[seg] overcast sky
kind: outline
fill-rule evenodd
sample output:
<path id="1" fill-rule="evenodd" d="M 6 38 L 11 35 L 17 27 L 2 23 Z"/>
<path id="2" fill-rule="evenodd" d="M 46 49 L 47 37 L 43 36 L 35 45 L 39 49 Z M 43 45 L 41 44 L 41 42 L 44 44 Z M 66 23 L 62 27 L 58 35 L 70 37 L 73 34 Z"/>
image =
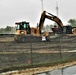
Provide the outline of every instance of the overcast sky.
<path id="1" fill-rule="evenodd" d="M 37 24 L 38 23 L 39 23 L 40 18 L 42 10 L 41 0 L 0 0 L 0 28 L 2 27 L 6 27 L 7 25 L 14 26 L 15 26 L 15 22 L 22 21 L 26 21 L 30 22 L 31 26 L 36 26 Z M 58 9 L 59 13 L 59 18 L 62 20 L 63 24 L 67 24 L 67 22 L 70 18 L 75 19 L 76 19 L 76 0 L 48 0 L 43 0 L 43 7 L 45 11 L 46 9 L 46 11 L 51 13 L 55 15 L 56 15 L 56 1 L 58 2 L 58 3 L 59 11 Z M 48 24 L 50 23 L 48 22 L 47 22 Z"/>

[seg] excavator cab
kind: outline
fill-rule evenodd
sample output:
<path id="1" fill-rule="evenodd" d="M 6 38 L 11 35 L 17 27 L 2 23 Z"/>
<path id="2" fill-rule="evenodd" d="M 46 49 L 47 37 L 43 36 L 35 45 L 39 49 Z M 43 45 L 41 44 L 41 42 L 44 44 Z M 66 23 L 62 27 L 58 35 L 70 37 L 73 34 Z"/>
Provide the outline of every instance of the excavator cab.
<path id="1" fill-rule="evenodd" d="M 16 27 L 16 29 L 17 35 L 28 34 L 30 33 L 30 27 L 29 22 L 18 22 L 14 24 L 18 25 Z"/>

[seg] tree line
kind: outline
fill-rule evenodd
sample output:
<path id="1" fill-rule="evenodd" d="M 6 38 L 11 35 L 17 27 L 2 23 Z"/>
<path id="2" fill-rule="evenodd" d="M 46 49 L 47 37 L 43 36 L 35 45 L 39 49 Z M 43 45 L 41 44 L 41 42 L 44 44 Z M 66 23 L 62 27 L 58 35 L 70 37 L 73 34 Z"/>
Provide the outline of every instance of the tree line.
<path id="1" fill-rule="evenodd" d="M 4 28 L 0 28 L 0 34 L 14 34 L 16 31 L 16 27 L 7 26 Z"/>

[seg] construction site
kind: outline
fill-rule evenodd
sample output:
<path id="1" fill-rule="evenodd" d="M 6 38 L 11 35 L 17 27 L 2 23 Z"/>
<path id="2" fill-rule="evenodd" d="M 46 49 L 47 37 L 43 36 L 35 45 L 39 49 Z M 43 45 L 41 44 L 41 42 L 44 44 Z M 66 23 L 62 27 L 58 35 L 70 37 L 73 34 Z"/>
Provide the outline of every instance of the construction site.
<path id="1" fill-rule="evenodd" d="M 25 73 L 23 74 L 26 75 L 30 75 L 34 73 L 44 72 L 47 71 L 59 68 L 63 68 L 69 66 L 70 66 L 69 62 L 70 64 L 71 62 L 71 66 L 76 64 L 76 49 L 75 51 L 76 47 L 76 37 L 66 37 L 68 36 L 52 38 L 51 37 L 50 42 L 42 42 L 26 43 L 20 43 L 14 42 L 14 38 L 12 37 L 15 35 L 1 35 L 0 38 L 0 72 L 3 73 L 1 72 L 6 72 L 10 71 L 20 70 L 20 73 L 19 71 L 18 71 L 18 75 L 21 73 L 22 74 L 21 75 L 23 75 L 22 73 L 23 72 Z M 11 75 L 9 74 L 13 75 L 17 74 L 16 71 L 15 73 L 5 74 L 6 75 Z M 23 71 L 21 72 L 21 69 Z M 55 68 L 52 68 L 53 67 Z M 50 68 L 52 69 L 49 69 Z M 27 71 L 24 71 L 25 70 Z"/>
<path id="2" fill-rule="evenodd" d="M 64 75 L 63 73 L 63 69 L 69 66 L 71 66 L 76 65 L 76 35 L 76 31 L 75 27 L 73 28 L 70 26 L 64 26 L 62 22 L 58 17 L 53 15 L 54 14 L 47 13 L 50 15 L 46 15 L 47 12 L 45 11 L 43 11 L 41 15 L 40 21 L 38 26 L 36 27 L 38 28 L 31 28 L 29 24 L 30 23 L 25 21 L 19 22 L 14 23 L 17 25 L 16 32 L 18 33 L 14 34 L 0 34 L 0 71 L 1 75 L 39 75 L 39 73 L 46 73 L 42 75 L 50 75 L 52 74 L 48 74 L 47 71 L 55 70 L 58 69 L 62 69 L 60 75 Z M 42 33 L 41 31 L 43 27 L 44 22 L 46 18 L 55 22 L 58 24 L 58 28 L 56 28 L 56 25 L 53 29 L 52 27 L 52 33 L 46 32 Z"/>
<path id="3" fill-rule="evenodd" d="M 75 24 L 74 26 L 70 25 L 64 25 L 64 21 L 63 23 L 62 20 L 59 16 L 59 12 L 58 1 L 56 0 L 56 15 L 54 15 L 55 13 L 54 14 L 55 3 L 47 0 L 47 2 L 42 0 L 41 1 L 42 12 L 40 14 L 39 20 L 35 27 L 31 26 L 30 21 L 28 21 L 28 19 L 35 22 L 36 21 L 32 19 L 35 18 L 37 21 L 37 16 L 39 16 L 39 12 L 41 11 L 39 7 L 39 2 L 32 3 L 34 2 L 30 0 L 24 1 L 24 0 L 16 2 L 12 0 L 10 1 L 8 0 L 8 2 L 6 1 L 2 1 L 2 5 L 0 2 L 0 7 L 3 6 L 1 12 L 4 11 L 3 14 L 4 14 L 3 16 L 1 15 L 0 17 L 4 17 L 5 15 L 7 18 L 6 19 L 10 21 L 14 22 L 15 26 L 13 27 L 8 26 L 5 28 L 0 28 L 0 75 L 76 75 L 76 20 L 75 19 L 71 19 L 69 23 Z M 65 15 L 62 14 L 63 12 L 62 8 L 66 11 L 66 14 L 65 18 L 67 18 L 67 16 L 70 16 L 69 13 L 71 14 L 71 10 L 67 15 L 67 10 L 70 11 L 67 8 L 66 5 L 71 9 L 73 9 L 72 8 L 68 6 L 70 3 L 66 3 L 68 2 L 64 0 L 63 2 L 65 1 L 64 5 L 64 9 L 63 7 L 59 9 L 62 10 L 61 13 L 62 16 L 61 17 Z M 46 19 L 49 20 L 49 21 L 47 21 L 48 25 L 47 30 L 45 26 L 44 26 Z M 60 6 L 63 6 L 62 4 L 63 4 L 61 0 L 60 2 Z M 14 21 L 17 20 L 24 19 L 25 16 L 25 20 L 18 21 Z M 4 19 L 5 20 L 1 19 L 5 22 L 6 24 L 5 17 Z M 52 22 L 48 22 L 51 21 L 53 22 L 53 24 L 49 24 Z M 50 9 L 51 12 L 46 11 Z M 7 13 L 8 14 L 9 14 L 9 17 L 8 19 Z M 44 6 L 45 8 L 47 10 L 44 10 Z M 33 11 L 35 8 L 35 12 Z M 37 6 L 38 3 L 38 7 L 35 7 Z M 11 23 L 6 22 L 9 24 Z M 7 4 L 7 2 L 8 3 L 8 7 Z M 51 13 L 52 11 L 53 13 L 53 14 Z M 75 3 L 74 0 L 73 2 Z M 32 5 L 37 5 L 35 6 Z M 28 17 L 27 15 L 28 12 Z M 53 7 L 53 11 L 52 9 Z M 73 23 L 74 21 L 75 23 Z M 73 15 L 73 12 L 72 14 Z M 11 17 L 10 15 L 11 14 Z M 30 16 L 31 15 L 33 16 Z M 51 26 L 48 26 L 49 25 Z M 10 12 L 10 14 L 9 13 Z"/>

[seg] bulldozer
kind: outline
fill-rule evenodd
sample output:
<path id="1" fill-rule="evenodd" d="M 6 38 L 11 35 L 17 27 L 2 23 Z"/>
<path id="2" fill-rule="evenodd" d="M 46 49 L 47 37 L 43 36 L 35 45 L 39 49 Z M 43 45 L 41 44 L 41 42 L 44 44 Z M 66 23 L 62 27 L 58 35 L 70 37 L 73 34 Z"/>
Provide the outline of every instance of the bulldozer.
<path id="1" fill-rule="evenodd" d="M 57 23 L 59 31 L 59 34 L 64 34 L 62 33 L 68 34 L 66 33 L 72 34 L 76 32 L 76 29 L 74 29 L 74 31 L 71 26 L 64 26 L 61 20 L 56 16 L 55 16 L 52 14 L 45 11 L 43 11 L 41 15 L 41 17 L 39 23 L 36 28 L 32 27 L 31 28 L 29 22 L 24 21 L 20 22 L 16 22 L 15 24 L 17 25 L 16 30 L 16 34 L 14 38 L 15 41 L 20 42 L 39 42 L 46 41 L 50 41 L 50 37 L 48 32 L 41 33 L 43 32 L 40 31 L 42 31 L 45 20 L 46 19 L 52 20 L 53 21 Z M 56 29 L 53 29 L 53 33 L 55 30 Z M 71 31 L 73 30 L 73 32 Z M 69 30 L 69 28 L 70 28 L 70 29 Z"/>
<path id="2" fill-rule="evenodd" d="M 30 26 L 29 22 L 23 21 L 21 22 L 16 22 L 15 24 L 17 25 L 16 30 L 16 34 L 14 38 L 15 41 L 20 42 L 41 42 L 42 40 L 42 35 L 44 34 L 40 34 L 38 26 L 37 28 L 31 27 Z M 48 41 L 48 39 L 46 39 L 46 34 L 45 36 L 45 41 Z"/>

